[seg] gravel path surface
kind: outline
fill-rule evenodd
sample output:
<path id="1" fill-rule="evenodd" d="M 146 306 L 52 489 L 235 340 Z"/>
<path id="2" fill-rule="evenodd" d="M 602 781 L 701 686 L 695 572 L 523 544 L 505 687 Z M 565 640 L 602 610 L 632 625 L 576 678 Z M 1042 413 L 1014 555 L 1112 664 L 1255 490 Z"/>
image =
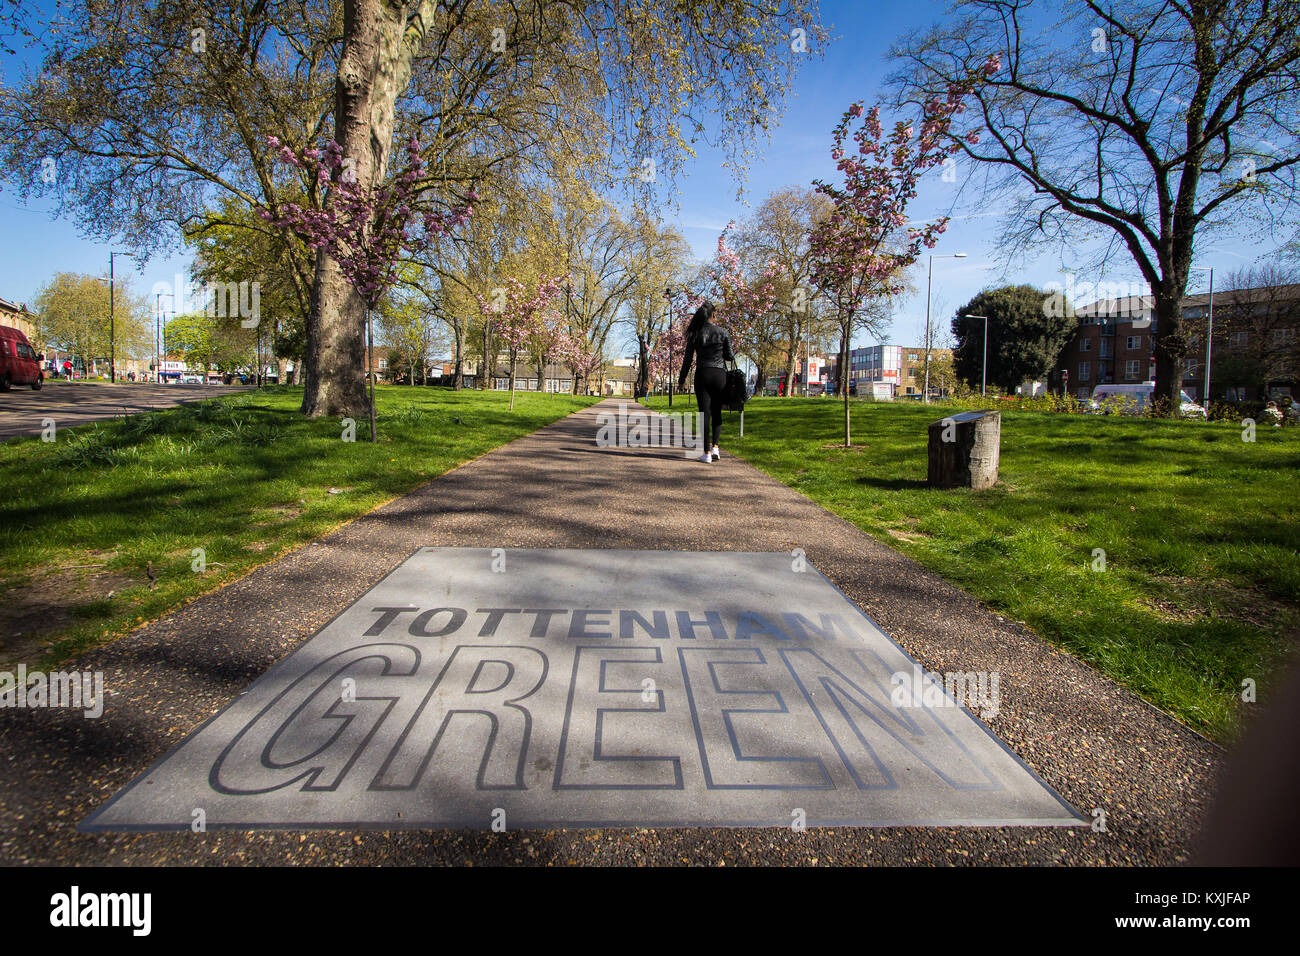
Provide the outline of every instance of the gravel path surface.
<path id="1" fill-rule="evenodd" d="M 595 415 L 618 407 L 608 400 L 485 455 L 296 551 L 66 667 L 103 672 L 109 695 L 104 715 L 96 720 L 49 709 L 0 712 L 0 861 L 7 863 L 166 864 L 701 864 L 1174 864 L 1189 861 L 1223 751 L 1111 681 L 775 480 L 731 457 L 707 466 L 665 449 L 597 449 Z M 482 547 L 790 551 L 797 548 L 928 670 L 999 671 L 1001 702 L 990 728 L 1050 785 L 1080 811 L 1105 810 L 1106 832 L 1077 828 L 905 828 L 584 830 L 493 832 L 240 832 L 82 835 L 74 826 L 422 545 Z M 704 494 L 716 503 L 707 517 L 688 505 Z"/>

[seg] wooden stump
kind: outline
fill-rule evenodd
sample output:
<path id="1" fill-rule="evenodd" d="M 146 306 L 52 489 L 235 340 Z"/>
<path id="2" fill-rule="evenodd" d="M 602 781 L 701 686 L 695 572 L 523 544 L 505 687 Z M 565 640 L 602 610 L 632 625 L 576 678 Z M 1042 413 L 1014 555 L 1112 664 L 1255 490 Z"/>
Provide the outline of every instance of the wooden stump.
<path id="1" fill-rule="evenodd" d="M 1000 450 L 1000 411 L 987 410 L 961 413 L 930 424 L 928 431 L 928 485 L 939 488 L 968 487 L 979 490 L 991 487 L 997 482 Z"/>

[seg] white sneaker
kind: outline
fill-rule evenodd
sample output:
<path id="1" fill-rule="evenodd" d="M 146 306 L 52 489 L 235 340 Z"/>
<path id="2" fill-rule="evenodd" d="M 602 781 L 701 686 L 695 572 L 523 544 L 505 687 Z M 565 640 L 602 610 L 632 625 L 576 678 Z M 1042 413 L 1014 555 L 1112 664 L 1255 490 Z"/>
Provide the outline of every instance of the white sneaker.
<path id="1" fill-rule="evenodd" d="M 719 448 L 716 444 L 711 448 L 711 453 L 713 460 L 719 460 L 721 456 Z"/>
<path id="2" fill-rule="evenodd" d="M 700 461 L 704 463 L 712 463 L 712 457 L 710 453 L 705 453 L 700 457 Z"/>

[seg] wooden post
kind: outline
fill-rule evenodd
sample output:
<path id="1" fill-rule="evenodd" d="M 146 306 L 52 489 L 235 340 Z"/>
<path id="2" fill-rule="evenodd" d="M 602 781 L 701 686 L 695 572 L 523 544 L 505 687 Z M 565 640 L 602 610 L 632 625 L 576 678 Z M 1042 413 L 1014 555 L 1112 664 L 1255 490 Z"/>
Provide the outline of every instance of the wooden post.
<path id="1" fill-rule="evenodd" d="M 961 413 L 930 424 L 928 432 L 928 485 L 938 488 L 968 487 L 979 490 L 991 487 L 997 482 L 1000 454 L 1000 411 L 987 410 Z"/>

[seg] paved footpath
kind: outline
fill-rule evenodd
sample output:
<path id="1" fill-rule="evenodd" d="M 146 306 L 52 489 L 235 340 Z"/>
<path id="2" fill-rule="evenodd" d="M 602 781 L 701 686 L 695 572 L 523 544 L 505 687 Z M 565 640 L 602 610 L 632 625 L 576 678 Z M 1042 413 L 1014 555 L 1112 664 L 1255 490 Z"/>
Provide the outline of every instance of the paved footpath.
<path id="1" fill-rule="evenodd" d="M 248 386 L 157 384 L 134 383 L 60 382 L 48 382 L 39 390 L 16 386 L 9 393 L 0 393 L 0 441 L 19 436 L 41 434 L 46 419 L 53 419 L 58 428 L 70 427 L 205 399 L 252 388 Z"/>
<path id="2" fill-rule="evenodd" d="M 707 466 L 669 450 L 597 448 L 597 413 L 619 407 L 608 400 L 496 450 L 76 662 L 79 670 L 102 670 L 110 694 L 104 715 L 95 721 L 60 711 L 7 711 L 0 722 L 0 863 L 250 863 L 701 864 L 1174 864 L 1190 860 L 1223 752 L 1112 682 L 744 462 L 729 457 Z M 74 827 L 422 546 L 497 548 L 578 548 L 805 552 L 808 559 L 928 670 L 998 671 L 1001 705 L 988 727 L 1058 793 L 1086 815 L 1105 810 L 1105 833 L 1084 827 L 719 829 L 451 831 L 81 833 Z"/>

